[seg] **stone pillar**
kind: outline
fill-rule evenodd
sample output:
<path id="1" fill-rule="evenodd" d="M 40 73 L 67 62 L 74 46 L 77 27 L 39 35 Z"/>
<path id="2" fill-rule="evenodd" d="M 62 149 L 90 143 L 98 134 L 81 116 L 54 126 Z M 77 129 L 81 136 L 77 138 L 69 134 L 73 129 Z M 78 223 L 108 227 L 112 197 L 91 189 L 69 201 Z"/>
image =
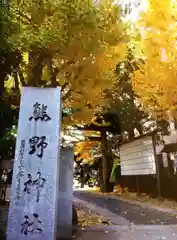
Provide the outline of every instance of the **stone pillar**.
<path id="1" fill-rule="evenodd" d="M 61 149 L 59 165 L 59 184 L 58 205 L 58 211 L 57 232 L 57 239 L 63 239 L 61 240 L 67 239 L 71 239 L 72 237 L 72 210 L 73 190 L 73 171 L 74 153 L 72 148 L 63 148 L 65 149 Z"/>
<path id="2" fill-rule="evenodd" d="M 61 93 L 60 88 L 42 88 L 24 87 L 22 90 L 18 128 L 13 174 L 12 186 L 9 213 L 7 235 L 7 240 L 22 240 L 26 239 L 31 240 L 55 240 L 56 238 L 58 191 L 58 184 L 59 168 L 58 164 L 60 146 L 60 122 L 61 118 L 60 99 Z"/>

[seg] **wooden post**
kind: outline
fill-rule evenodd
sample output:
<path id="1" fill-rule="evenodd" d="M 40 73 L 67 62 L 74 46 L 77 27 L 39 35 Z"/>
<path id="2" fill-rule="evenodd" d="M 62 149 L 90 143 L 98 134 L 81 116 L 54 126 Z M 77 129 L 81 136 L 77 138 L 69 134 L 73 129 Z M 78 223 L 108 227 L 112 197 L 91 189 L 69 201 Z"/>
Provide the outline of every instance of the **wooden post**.
<path id="1" fill-rule="evenodd" d="M 156 136 L 154 133 L 152 137 L 153 145 L 154 153 L 156 168 L 156 174 L 157 184 L 158 196 L 160 199 L 161 195 L 161 188 L 160 173 L 159 162 L 157 157 L 156 150 Z"/>

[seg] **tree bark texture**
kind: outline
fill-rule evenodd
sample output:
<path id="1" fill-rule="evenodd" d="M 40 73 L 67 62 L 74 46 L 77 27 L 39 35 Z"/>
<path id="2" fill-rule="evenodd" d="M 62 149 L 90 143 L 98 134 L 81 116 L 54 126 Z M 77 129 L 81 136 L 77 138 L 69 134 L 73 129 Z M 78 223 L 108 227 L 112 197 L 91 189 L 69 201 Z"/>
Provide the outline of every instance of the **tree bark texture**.
<path id="1" fill-rule="evenodd" d="M 113 184 L 108 180 L 110 180 L 110 176 L 112 168 L 112 156 L 111 156 L 107 142 L 106 132 L 104 131 L 102 131 L 101 134 L 101 138 L 102 138 L 101 142 L 102 160 L 103 179 L 103 183 L 101 187 L 101 191 L 104 192 L 109 192 L 113 191 Z"/>

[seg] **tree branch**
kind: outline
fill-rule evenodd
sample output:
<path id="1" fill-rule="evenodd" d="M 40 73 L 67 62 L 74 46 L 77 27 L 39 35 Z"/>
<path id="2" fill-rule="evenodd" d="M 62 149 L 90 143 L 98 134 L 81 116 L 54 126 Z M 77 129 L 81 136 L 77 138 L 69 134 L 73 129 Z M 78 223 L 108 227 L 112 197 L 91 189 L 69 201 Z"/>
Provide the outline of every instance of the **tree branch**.
<path id="1" fill-rule="evenodd" d="M 26 85 L 24 77 L 21 69 L 18 70 L 18 76 L 19 74 L 20 81 L 23 87 L 24 86 Z"/>
<path id="2" fill-rule="evenodd" d="M 63 96 L 62 97 L 63 102 L 64 101 L 71 96 L 72 89 L 68 90 L 68 92 Z"/>
<path id="3" fill-rule="evenodd" d="M 90 125 L 79 126 L 75 126 L 77 130 L 86 131 L 96 131 L 100 132 L 109 131 L 109 127 L 105 126 L 99 126 L 92 124 L 88 124 Z"/>
<path id="4" fill-rule="evenodd" d="M 67 80 L 61 87 L 61 91 L 63 92 L 69 84 L 69 82 Z"/>
<path id="5" fill-rule="evenodd" d="M 15 70 L 12 75 L 13 75 L 15 85 L 15 89 L 16 93 L 19 93 L 20 92 L 19 88 L 19 84 L 17 72 Z"/>
<path id="6" fill-rule="evenodd" d="M 28 23 L 28 24 L 32 25 L 33 28 L 37 30 L 38 30 L 37 26 L 34 24 L 31 18 L 17 9 L 16 11 L 20 18 L 22 18 L 28 22 L 24 22 L 24 23 Z"/>

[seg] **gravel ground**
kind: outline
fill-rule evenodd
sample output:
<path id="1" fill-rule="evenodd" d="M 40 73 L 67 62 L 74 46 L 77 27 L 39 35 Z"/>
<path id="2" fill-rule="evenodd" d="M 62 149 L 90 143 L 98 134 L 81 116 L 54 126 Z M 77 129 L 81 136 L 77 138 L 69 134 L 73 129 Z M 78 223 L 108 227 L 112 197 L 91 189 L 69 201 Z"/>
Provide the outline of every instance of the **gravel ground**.
<path id="1" fill-rule="evenodd" d="M 82 204 L 75 202 L 74 203 L 74 204 L 76 208 L 78 216 L 79 228 L 84 231 L 84 227 L 91 226 L 98 226 L 105 224 L 103 225 L 107 225 L 110 224 L 99 215 L 95 213 L 88 208 Z M 7 222 L 8 212 L 8 206 L 0 206 L 0 240 L 5 240 L 5 238 L 4 234 L 6 231 Z"/>
<path id="2" fill-rule="evenodd" d="M 142 207 L 138 205 L 129 203 L 128 202 L 124 202 L 119 199 L 114 199 L 96 194 L 91 193 L 84 191 L 75 191 L 74 194 L 75 197 L 90 202 L 88 203 L 94 204 L 100 207 L 105 208 L 114 213 L 124 218 L 137 225 L 164 225 L 177 224 L 177 216 L 174 215 L 149 208 Z"/>
<path id="3" fill-rule="evenodd" d="M 103 217 L 95 213 L 85 206 L 85 205 L 75 202 L 74 204 L 76 208 L 78 216 L 78 221 L 80 226 L 92 226 L 104 224 L 109 224 L 109 222 L 103 219 Z"/>

